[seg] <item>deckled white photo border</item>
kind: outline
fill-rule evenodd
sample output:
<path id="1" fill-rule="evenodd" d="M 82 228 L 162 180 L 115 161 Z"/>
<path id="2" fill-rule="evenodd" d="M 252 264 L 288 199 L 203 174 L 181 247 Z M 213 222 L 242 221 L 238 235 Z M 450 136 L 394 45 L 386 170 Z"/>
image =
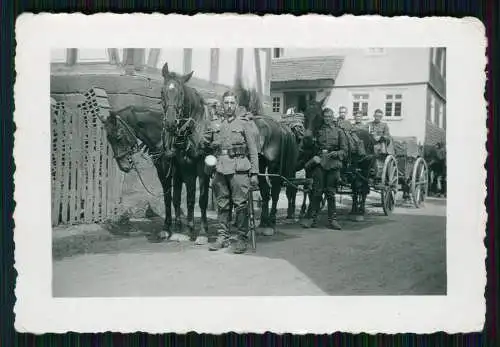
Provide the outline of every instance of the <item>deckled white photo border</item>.
<path id="1" fill-rule="evenodd" d="M 16 167 L 15 178 L 15 265 L 18 275 L 16 286 L 15 327 L 20 332 L 45 333 L 118 331 L 123 332 L 141 331 L 154 333 L 195 331 L 215 334 L 227 332 L 328 333 L 339 331 L 358 333 L 430 333 L 441 330 L 451 333 L 477 331 L 483 329 L 485 310 L 484 292 L 486 283 L 484 235 L 487 215 L 484 203 L 486 193 L 484 164 L 486 159 L 486 103 L 484 96 L 486 77 L 486 36 L 482 22 L 473 18 L 425 18 L 364 16 L 360 17 L 348 16 L 338 17 L 311 15 L 297 17 L 290 15 L 275 16 L 199 15 L 193 16 L 136 14 L 132 15 L 100 14 L 89 16 L 78 14 L 24 14 L 18 18 L 16 25 L 16 48 L 15 119 L 16 126 L 14 154 Z M 50 138 L 49 105 L 50 75 L 49 61 L 51 48 L 169 47 L 301 47 L 305 48 L 337 46 L 352 47 L 390 47 L 443 46 L 447 48 L 447 128 L 448 182 L 447 215 L 447 296 L 257 297 L 93 298 L 52 299 L 51 219 L 50 214 Z"/>

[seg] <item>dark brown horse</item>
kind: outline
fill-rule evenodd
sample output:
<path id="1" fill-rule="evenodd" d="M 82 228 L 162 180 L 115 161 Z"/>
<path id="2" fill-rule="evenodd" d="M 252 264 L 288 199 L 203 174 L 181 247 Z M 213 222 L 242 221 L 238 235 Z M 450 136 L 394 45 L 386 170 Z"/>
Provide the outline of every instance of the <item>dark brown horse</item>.
<path id="1" fill-rule="evenodd" d="M 368 131 L 363 129 L 356 129 L 351 132 L 356 135 L 359 140 L 356 148 L 350 148 L 344 162 L 344 167 L 341 171 L 341 186 L 350 185 L 352 197 L 352 203 L 351 214 L 364 216 L 365 208 L 366 198 L 370 191 L 370 179 L 374 177 L 375 172 L 373 168 L 375 162 L 374 143 L 374 139 Z M 324 121 L 323 114 L 323 108 L 326 97 L 320 101 L 314 101 L 309 102 L 305 111 L 305 133 L 303 141 L 302 163 L 311 158 L 319 151 L 314 140 L 317 131 Z M 346 136 L 350 135 L 346 133 Z"/>
<path id="2" fill-rule="evenodd" d="M 434 145 L 425 145 L 423 149 L 424 154 L 424 158 L 428 164 L 429 172 L 430 192 L 434 194 L 441 194 L 446 195 L 446 148 L 445 143 L 439 142 Z M 438 190 L 437 183 L 440 182 L 441 186 L 441 190 Z"/>
<path id="3" fill-rule="evenodd" d="M 193 71 L 186 75 L 179 75 L 168 70 L 168 65 L 166 62 L 162 68 L 163 84 L 161 90 L 161 100 L 163 108 L 162 141 L 163 147 L 169 157 L 173 158 L 173 179 L 174 191 L 173 202 L 176 220 L 175 224 L 178 229 L 182 229 L 181 218 L 181 189 L 183 182 L 186 186 L 187 214 L 187 224 L 191 240 L 197 240 L 198 232 L 194 225 L 194 209 L 196 193 L 196 182 L 198 178 L 200 191 L 199 198 L 199 205 L 201 212 L 201 228 L 207 235 L 208 231 L 207 212 L 209 194 L 208 190 L 210 178 L 204 171 L 204 159 L 207 153 L 204 143 L 204 135 L 210 123 L 209 113 L 203 98 L 199 92 L 186 84 L 193 75 Z"/>
<path id="4" fill-rule="evenodd" d="M 133 155 L 139 151 L 139 143 L 144 145 L 152 158 L 157 171 L 158 177 L 162 187 L 165 207 L 165 217 L 163 231 L 167 233 L 169 238 L 172 234 L 171 229 L 172 222 L 171 209 L 172 197 L 171 186 L 173 170 L 171 159 L 164 155 L 161 136 L 162 126 L 162 112 L 150 108 L 133 106 L 129 106 L 117 111 L 110 111 L 110 115 L 106 119 L 102 119 L 106 133 L 107 139 L 110 144 L 113 151 L 114 157 L 121 171 L 127 173 L 134 169 Z M 166 235 L 163 233 L 154 232 L 149 238 L 151 242 L 157 242 L 165 239 Z"/>

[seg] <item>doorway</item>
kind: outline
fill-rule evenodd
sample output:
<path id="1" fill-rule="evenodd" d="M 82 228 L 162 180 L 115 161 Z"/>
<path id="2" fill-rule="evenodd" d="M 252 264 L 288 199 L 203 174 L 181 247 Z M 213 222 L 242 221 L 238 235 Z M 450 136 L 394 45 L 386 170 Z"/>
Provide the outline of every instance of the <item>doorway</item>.
<path id="1" fill-rule="evenodd" d="M 315 100 L 316 96 L 316 91 L 300 91 L 298 92 L 284 92 L 286 108 L 287 109 L 291 107 L 296 107 L 296 112 L 300 112 L 302 113 L 306 111 L 307 104 L 309 100 Z"/>

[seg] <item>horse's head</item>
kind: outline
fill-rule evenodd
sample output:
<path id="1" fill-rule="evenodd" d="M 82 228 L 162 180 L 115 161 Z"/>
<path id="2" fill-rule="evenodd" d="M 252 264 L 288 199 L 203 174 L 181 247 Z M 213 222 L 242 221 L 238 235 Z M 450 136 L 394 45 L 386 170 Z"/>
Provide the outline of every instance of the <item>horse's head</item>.
<path id="1" fill-rule="evenodd" d="M 323 107 L 326 97 L 319 101 L 312 100 L 308 102 L 306 109 L 304 113 L 304 126 L 305 130 L 304 137 L 306 139 L 311 139 L 315 131 L 322 125 L 324 121 L 323 116 Z"/>
<path id="2" fill-rule="evenodd" d="M 127 173 L 133 169 L 132 155 L 136 152 L 137 146 L 137 138 L 134 134 L 132 129 L 119 116 L 112 112 L 110 114 L 105 120 L 103 119 L 104 126 L 106 133 L 107 139 L 112 149 L 116 161 L 120 170 Z"/>
<path id="3" fill-rule="evenodd" d="M 184 86 L 191 78 L 194 71 L 192 71 L 185 75 L 179 75 L 174 72 L 169 72 L 167 63 L 165 63 L 162 69 L 162 73 L 164 81 L 161 91 L 161 100 L 165 116 L 165 124 L 168 130 L 174 131 L 178 119 L 182 117 L 184 104 L 185 92 Z"/>

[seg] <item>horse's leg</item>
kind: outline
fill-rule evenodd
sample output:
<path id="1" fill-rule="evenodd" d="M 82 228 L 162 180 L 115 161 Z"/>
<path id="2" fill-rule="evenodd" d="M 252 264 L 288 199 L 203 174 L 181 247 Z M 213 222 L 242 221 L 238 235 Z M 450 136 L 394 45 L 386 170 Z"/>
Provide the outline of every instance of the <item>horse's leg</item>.
<path id="1" fill-rule="evenodd" d="M 356 187 L 356 182 L 354 178 L 351 184 L 352 198 L 351 210 L 350 214 L 354 216 L 357 212 L 358 204 L 358 198 L 359 196 Z"/>
<path id="2" fill-rule="evenodd" d="M 288 204 L 287 213 L 287 219 L 294 219 L 295 217 L 296 199 L 297 189 L 294 187 L 290 185 L 289 184 L 286 188 L 286 192 Z"/>
<path id="3" fill-rule="evenodd" d="M 309 190 L 303 192 L 303 200 L 300 212 L 300 219 L 306 218 L 307 210 L 308 212 L 308 207 L 307 202 L 308 204 L 308 199 L 310 196 L 310 192 L 311 186 L 308 186 Z M 305 172 L 305 177 L 307 178 L 311 178 L 310 172 L 307 169 Z M 309 201 L 310 203 L 310 198 Z"/>
<path id="4" fill-rule="evenodd" d="M 147 238 L 151 242 L 161 242 L 166 238 L 170 238 L 172 235 L 171 227 L 172 223 L 172 213 L 171 209 L 172 197 L 172 177 L 171 172 L 166 164 L 160 162 L 156 167 L 159 179 L 162 186 L 164 202 L 165 210 L 165 216 L 163 228 L 162 232 L 159 233 L 155 231 Z"/>
<path id="5" fill-rule="evenodd" d="M 262 200 L 261 206 L 260 223 L 259 227 L 264 228 L 268 227 L 269 223 L 268 219 L 269 217 L 269 207 L 270 193 L 270 189 L 269 185 L 265 176 L 258 176 L 259 188 Z M 265 173 L 267 166 L 266 160 L 262 157 L 259 157 L 259 170 L 261 174 Z"/>
<path id="6" fill-rule="evenodd" d="M 281 189 L 281 179 L 276 177 L 273 177 L 270 179 L 271 183 L 271 190 L 272 204 L 270 213 L 269 218 L 269 225 L 272 229 L 273 234 L 274 234 L 276 223 L 277 206 Z"/>
<path id="7" fill-rule="evenodd" d="M 174 230 L 179 233 L 182 232 L 181 209 L 181 202 L 182 188 L 183 180 L 181 174 L 176 169 L 173 176 L 173 203 L 175 216 L 174 225 Z"/>
<path id="8" fill-rule="evenodd" d="M 204 173 L 203 168 L 203 162 L 202 160 L 198 166 L 198 174 L 200 194 L 199 197 L 199 205 L 201 213 L 201 233 L 208 237 L 208 228 L 207 213 L 209 193 L 209 187 L 210 177 Z M 204 239 L 198 238 L 195 244 L 205 244 Z"/>
<path id="9" fill-rule="evenodd" d="M 195 241 L 198 235 L 195 231 L 194 220 L 194 208 L 196 196 L 196 185 L 197 175 L 196 170 L 193 169 L 192 172 L 186 172 L 185 180 L 186 186 L 187 213 L 187 224 L 189 235 L 191 241 Z"/>
<path id="10" fill-rule="evenodd" d="M 299 218 L 301 219 L 305 217 L 307 206 L 307 201 L 308 193 L 304 191 L 303 194 L 303 199 L 301 207 L 300 212 Z"/>
<path id="11" fill-rule="evenodd" d="M 365 208 L 367 196 L 369 195 L 370 191 L 370 187 L 368 182 L 364 181 L 362 182 L 361 191 L 361 198 L 359 212 L 362 217 L 364 216 L 366 211 Z"/>

